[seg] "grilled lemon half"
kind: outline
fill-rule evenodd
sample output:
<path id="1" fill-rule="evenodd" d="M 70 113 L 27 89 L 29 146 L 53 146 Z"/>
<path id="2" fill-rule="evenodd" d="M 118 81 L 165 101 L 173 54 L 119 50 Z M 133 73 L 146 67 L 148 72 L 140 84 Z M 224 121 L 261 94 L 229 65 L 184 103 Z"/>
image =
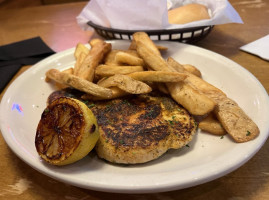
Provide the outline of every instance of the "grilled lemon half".
<path id="1" fill-rule="evenodd" d="M 94 147 L 99 137 L 97 121 L 94 115 L 88 107 L 82 102 L 72 98 L 62 97 L 57 99 L 47 106 L 47 107 L 43 112 L 36 131 L 35 143 L 36 149 L 41 158 L 53 165 L 65 165 L 73 163 L 85 157 Z"/>

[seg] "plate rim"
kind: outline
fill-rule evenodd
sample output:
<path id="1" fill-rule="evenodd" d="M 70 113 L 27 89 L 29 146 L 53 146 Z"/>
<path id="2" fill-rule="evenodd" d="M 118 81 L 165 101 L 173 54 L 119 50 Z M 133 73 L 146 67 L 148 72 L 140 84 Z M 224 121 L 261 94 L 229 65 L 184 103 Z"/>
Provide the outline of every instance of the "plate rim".
<path id="1" fill-rule="evenodd" d="M 3 122 L 2 118 L 2 114 L 4 103 L 3 103 L 8 97 L 8 95 L 19 81 L 22 81 L 24 74 L 30 73 L 44 63 L 55 58 L 67 55 L 74 51 L 75 47 L 63 51 L 55 54 L 37 63 L 27 70 L 14 80 L 12 84 L 8 87 L 3 96 L 0 105 L 0 118 L 1 132 L 4 139 L 9 147 L 19 158 L 38 171 L 50 177 L 60 181 L 64 182 L 83 188 L 87 189 L 91 189 L 99 191 L 109 192 L 126 193 L 143 193 L 160 192 L 169 191 L 177 189 L 181 189 L 201 184 L 216 179 L 233 171 L 241 166 L 254 156 L 260 149 L 266 141 L 268 137 L 269 133 L 269 124 L 267 130 L 267 135 L 265 135 L 262 143 L 250 154 L 238 165 L 225 171 L 226 172 L 222 171 L 207 179 L 204 178 L 195 182 L 195 184 L 190 182 L 190 183 L 183 185 L 173 185 L 175 186 L 167 185 L 163 185 L 155 186 L 154 190 L 151 185 L 147 187 L 149 188 L 144 188 L 138 187 L 134 189 L 127 185 L 126 188 L 108 188 L 108 184 L 106 187 L 98 186 L 94 186 L 92 185 L 89 187 L 82 184 L 76 183 L 57 176 L 57 174 L 52 172 L 51 173 L 45 172 L 37 167 L 27 160 L 21 157 L 21 155 L 13 149 L 9 139 L 7 135 L 3 133 L 3 129 L 2 126 Z M 169 43 L 173 45 L 177 45 L 179 44 L 185 46 L 189 46 L 198 50 L 204 51 L 210 54 L 213 54 L 222 58 L 232 63 L 243 70 L 255 80 L 264 94 L 267 94 L 266 90 L 255 76 L 246 69 L 234 61 L 219 54 L 203 48 L 192 45 L 180 43 L 175 44 L 174 42 L 167 42 L 159 41 L 156 43 Z M 115 43 L 130 43 L 127 41 L 122 41 L 114 40 L 108 42 Z"/>

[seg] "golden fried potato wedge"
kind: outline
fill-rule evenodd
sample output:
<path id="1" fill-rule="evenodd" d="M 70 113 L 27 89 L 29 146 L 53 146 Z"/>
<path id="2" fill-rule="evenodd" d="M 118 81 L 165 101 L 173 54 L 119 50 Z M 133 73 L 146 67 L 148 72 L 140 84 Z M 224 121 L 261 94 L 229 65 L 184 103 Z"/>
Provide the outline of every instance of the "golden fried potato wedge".
<path id="1" fill-rule="evenodd" d="M 112 47 L 110 43 L 107 43 L 103 41 L 99 40 L 95 40 L 94 43 L 92 40 L 91 48 L 89 52 L 86 57 L 82 63 L 79 67 L 75 66 L 74 71 L 74 75 L 75 75 L 82 78 L 92 82 L 94 78 L 94 75 L 95 69 L 103 59 L 105 55 L 106 54 L 110 51 Z"/>
<path id="2" fill-rule="evenodd" d="M 161 56 L 161 53 L 160 52 L 154 43 L 145 32 L 137 32 L 133 34 L 133 39 L 134 39 L 136 46 L 136 50 L 137 48 L 137 42 L 139 42 L 143 41 L 143 42 L 147 47 L 148 48 L 155 54 Z"/>
<path id="3" fill-rule="evenodd" d="M 71 68 L 68 68 L 62 71 L 63 73 L 72 74 L 74 73 L 74 68 L 70 67 Z"/>
<path id="4" fill-rule="evenodd" d="M 76 62 L 74 66 L 74 69 L 73 74 L 77 74 L 77 72 L 80 68 L 80 67 L 84 61 L 88 54 L 86 54 L 83 52 L 81 52 L 78 56 L 76 60 Z"/>
<path id="5" fill-rule="evenodd" d="M 166 61 L 171 68 L 176 71 L 182 73 L 186 72 L 186 70 L 183 65 L 178 62 L 171 57 L 168 57 Z"/>
<path id="6" fill-rule="evenodd" d="M 136 80 L 142 81 L 157 82 L 179 82 L 184 80 L 187 76 L 186 74 L 176 72 L 172 72 L 154 71 L 142 71 L 138 72 L 134 72 L 127 75 Z"/>
<path id="7" fill-rule="evenodd" d="M 112 87 L 108 88 L 112 91 L 112 96 L 108 97 L 102 97 L 94 96 L 89 94 L 85 94 L 81 96 L 82 99 L 87 100 L 104 100 L 113 99 L 121 97 L 128 95 L 130 95 L 130 93 L 128 93 L 121 89 L 117 87 Z"/>
<path id="8" fill-rule="evenodd" d="M 129 54 L 138 58 L 140 58 L 140 57 L 136 50 L 131 50 L 127 49 L 129 50 L 123 50 L 121 51 Z"/>
<path id="9" fill-rule="evenodd" d="M 120 51 L 121 52 L 116 53 L 115 57 L 115 61 L 120 64 L 125 64 L 135 66 L 143 66 L 144 64 L 144 63 L 143 59 L 140 58 L 132 55 L 129 53 L 124 52 Z"/>
<path id="10" fill-rule="evenodd" d="M 126 75 L 117 74 L 115 75 L 110 77 L 102 80 L 98 82 L 98 85 L 107 88 L 115 86 L 129 93 L 134 94 L 143 94 L 148 93 L 152 91 L 151 87 L 144 83 L 140 81 L 138 81 Z"/>
<path id="11" fill-rule="evenodd" d="M 129 74 L 131 73 L 143 71 L 143 67 L 141 66 L 120 66 L 100 65 L 96 68 L 95 73 L 95 74 L 102 77 L 111 76 L 117 74 Z"/>
<path id="12" fill-rule="evenodd" d="M 107 65 L 120 65 L 116 62 L 115 57 L 116 53 L 120 52 L 122 50 L 113 49 L 107 53 L 104 58 L 104 64 Z"/>
<path id="13" fill-rule="evenodd" d="M 82 53 L 84 53 L 86 56 L 89 52 L 89 48 L 84 45 L 85 44 L 79 43 L 78 43 L 75 49 L 74 55 L 77 60 L 81 54 Z"/>
<path id="14" fill-rule="evenodd" d="M 160 51 L 164 51 L 168 50 L 168 47 L 163 46 L 155 44 L 158 50 Z"/>
<path id="15" fill-rule="evenodd" d="M 66 85 L 58 82 L 55 82 L 55 87 L 58 89 L 63 89 L 69 86 Z M 71 67 L 62 71 L 63 73 L 72 74 L 73 74 L 74 69 Z M 45 79 L 46 82 L 50 82 L 51 80 L 47 75 Z"/>
<path id="16" fill-rule="evenodd" d="M 96 38 L 91 40 L 90 39 L 89 43 L 91 47 L 95 46 L 96 45 L 102 44 L 104 41 L 102 39 Z"/>
<path id="17" fill-rule="evenodd" d="M 202 130 L 208 133 L 215 135 L 223 135 L 228 134 L 222 126 L 218 119 L 217 119 L 213 113 L 210 113 L 209 115 L 200 122 L 198 127 Z"/>
<path id="18" fill-rule="evenodd" d="M 74 88 L 87 93 L 91 94 L 95 96 L 110 98 L 112 96 L 112 92 L 110 89 L 99 86 L 98 85 L 81 78 L 78 77 L 71 74 L 60 72 L 59 70 L 55 69 L 51 69 L 46 72 L 46 76 L 51 79 L 57 82 Z"/>
<path id="19" fill-rule="evenodd" d="M 135 40 L 132 40 L 130 45 L 128 49 L 129 50 L 136 50 L 136 45 Z M 154 46 L 156 46 L 158 50 L 163 51 L 169 50 L 168 49 L 168 48 L 164 46 L 154 44 L 156 45 Z"/>
<path id="20" fill-rule="evenodd" d="M 175 69 L 173 70 L 177 70 L 176 71 L 181 73 L 188 72 L 199 77 L 201 77 L 202 76 L 200 70 L 198 69 L 194 66 L 189 64 L 185 64 L 183 65 L 177 62 L 177 64 L 175 64 L 169 65 L 173 68 Z M 173 58 L 172 57 L 168 57 L 167 62 L 168 64 L 172 62 L 175 62 Z"/>
<path id="21" fill-rule="evenodd" d="M 136 44 L 135 40 L 131 40 L 131 42 L 129 46 L 128 50 L 136 50 Z"/>
<path id="22" fill-rule="evenodd" d="M 186 71 L 198 77 L 202 77 L 202 75 L 199 69 L 198 70 L 195 66 L 188 64 L 184 64 L 183 66 L 185 71 Z"/>
<path id="23" fill-rule="evenodd" d="M 171 72 L 175 72 L 177 71 L 170 66 L 167 63 L 161 56 L 155 53 L 155 52 L 159 50 L 157 49 L 154 51 L 147 46 L 147 43 L 144 43 L 144 41 L 136 40 L 137 51 L 140 56 L 144 61 L 150 68 L 151 69 L 155 71 L 164 71 Z M 152 46 L 151 48 L 153 48 Z"/>
<path id="24" fill-rule="evenodd" d="M 258 136 L 260 132 L 258 127 L 247 115 L 238 105 L 236 102 L 229 98 L 224 98 L 220 100 L 218 98 L 217 102 L 218 101 L 215 112 L 216 115 L 219 120 L 224 128 L 235 141 L 239 143 L 246 142 L 252 140 Z"/>
<path id="25" fill-rule="evenodd" d="M 136 50 L 137 48 L 137 42 L 140 41 L 140 42 L 143 41 L 143 42 L 147 47 L 148 48 L 155 54 L 161 56 L 161 53 L 160 52 L 154 43 L 145 32 L 137 32 L 133 34 L 133 41 L 134 39 L 136 46 Z"/>
<path id="26" fill-rule="evenodd" d="M 194 88 L 184 80 L 184 82 L 172 83 L 168 83 L 166 84 L 173 99 L 187 109 L 191 114 L 196 115 L 203 115 L 207 114 L 213 110 L 216 104 L 213 100 L 201 93 L 196 89 Z M 176 72 L 177 71 L 159 55 L 155 52 L 159 50 L 147 40 L 151 38 L 143 36 L 143 40 L 137 38 L 136 43 L 137 51 L 141 58 L 143 58 L 146 64 L 152 69 L 156 71 Z M 153 51 L 153 47 L 155 50 Z"/>
<path id="27" fill-rule="evenodd" d="M 179 82 L 177 83 L 168 83 L 166 84 L 171 96 L 174 100 L 180 104 L 190 112 L 191 114 L 196 115 L 204 115 L 210 113 L 215 107 L 215 102 L 213 101 L 205 95 L 201 93 L 190 85 L 185 83 L 186 82 Z"/>
<path id="28" fill-rule="evenodd" d="M 196 89 L 209 98 L 214 101 L 216 105 L 216 109 L 214 111 L 218 119 L 221 123 L 223 127 L 233 139 L 237 142 L 246 142 L 255 138 L 259 135 L 259 129 L 256 124 L 252 121 L 238 105 L 236 102 L 226 96 L 224 92 L 212 85 L 200 78 L 186 71 L 188 77 L 183 81 L 189 84 Z M 170 65 L 176 65 L 177 63 L 175 60 L 171 59 L 168 61 Z"/>
<path id="29" fill-rule="evenodd" d="M 188 75 L 188 76 L 185 80 L 185 82 L 191 85 L 198 90 L 204 94 L 217 94 L 221 96 L 226 96 L 225 93 L 211 84 L 207 82 L 199 77 L 185 70 L 184 73 Z M 167 63 L 175 69 L 176 68 L 180 68 L 182 65 L 177 62 L 177 61 L 170 57 L 167 61 Z"/>
<path id="30" fill-rule="evenodd" d="M 104 64 L 109 65 L 122 65 L 122 63 L 117 62 L 117 60 L 115 58 L 116 54 L 120 52 L 127 53 L 138 58 L 140 58 L 137 52 L 135 51 L 137 50 L 123 50 L 113 49 L 105 56 L 104 60 Z"/>

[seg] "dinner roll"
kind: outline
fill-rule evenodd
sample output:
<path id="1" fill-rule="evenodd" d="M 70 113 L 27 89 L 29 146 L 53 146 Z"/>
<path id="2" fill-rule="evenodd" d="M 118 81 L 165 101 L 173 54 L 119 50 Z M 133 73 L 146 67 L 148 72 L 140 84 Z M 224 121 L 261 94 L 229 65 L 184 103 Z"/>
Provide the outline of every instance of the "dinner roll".
<path id="1" fill-rule="evenodd" d="M 168 15 L 169 23 L 172 24 L 183 24 L 195 21 L 206 19 L 210 19 L 210 16 L 208 12 L 208 8 L 206 6 L 199 4 L 189 4 L 176 8 L 172 9 L 168 11 Z"/>

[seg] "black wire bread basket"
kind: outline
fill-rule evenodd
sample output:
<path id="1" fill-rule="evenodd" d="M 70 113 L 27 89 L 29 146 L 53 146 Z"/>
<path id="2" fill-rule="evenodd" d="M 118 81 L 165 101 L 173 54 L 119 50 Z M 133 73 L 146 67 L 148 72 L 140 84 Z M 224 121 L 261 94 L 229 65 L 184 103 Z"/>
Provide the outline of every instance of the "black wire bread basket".
<path id="1" fill-rule="evenodd" d="M 93 22 L 89 21 L 87 24 L 93 28 L 96 32 L 99 35 L 108 40 L 132 40 L 132 35 L 136 32 L 146 32 L 152 40 L 169 41 L 174 41 L 192 44 L 197 42 L 204 38 L 210 33 L 213 28 L 213 26 L 204 26 L 188 28 L 178 29 L 172 29 L 150 30 L 126 30 L 110 28 L 104 27 L 93 23 Z"/>

